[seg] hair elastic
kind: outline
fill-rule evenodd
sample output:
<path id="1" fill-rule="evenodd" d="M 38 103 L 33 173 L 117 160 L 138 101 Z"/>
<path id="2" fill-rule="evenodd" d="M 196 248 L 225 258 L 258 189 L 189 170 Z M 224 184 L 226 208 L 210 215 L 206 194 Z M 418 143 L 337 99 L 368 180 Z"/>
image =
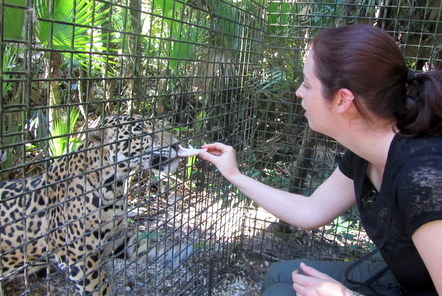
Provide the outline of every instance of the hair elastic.
<path id="1" fill-rule="evenodd" d="M 416 72 L 410 69 L 409 68 L 407 75 L 407 84 L 411 84 L 413 81 L 415 77 Z"/>

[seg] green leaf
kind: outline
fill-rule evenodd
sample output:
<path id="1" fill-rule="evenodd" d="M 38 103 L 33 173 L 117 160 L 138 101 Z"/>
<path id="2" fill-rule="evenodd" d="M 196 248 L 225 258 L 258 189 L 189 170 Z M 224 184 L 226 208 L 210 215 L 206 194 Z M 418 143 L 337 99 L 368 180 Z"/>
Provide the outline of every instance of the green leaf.
<path id="1" fill-rule="evenodd" d="M 52 138 L 49 142 L 51 156 L 60 156 L 67 153 L 74 151 L 78 147 L 81 142 L 78 138 L 67 137 L 65 136 L 74 133 L 75 125 L 79 117 L 80 111 L 76 108 L 72 108 L 70 112 L 69 117 L 65 114 L 60 118 L 55 118 L 50 127 L 50 134 Z"/>
<path id="2" fill-rule="evenodd" d="M 20 39 L 21 34 L 23 30 L 25 17 L 25 10 L 15 7 L 3 6 L 3 37 L 6 39 Z M 4 3 L 9 4 L 16 6 L 26 7 L 27 0 L 5 0 Z"/>
<path id="3" fill-rule="evenodd" d="M 103 34 L 95 34 L 91 37 L 88 31 L 91 26 L 97 27 L 104 23 L 109 16 L 109 10 L 101 11 L 104 5 L 103 3 L 86 0 L 61 0 L 53 1 L 53 8 L 48 0 L 35 0 L 35 5 L 38 17 L 36 23 L 36 27 L 37 37 L 45 46 L 53 49 L 62 50 L 90 51 L 90 48 L 98 51 L 96 44 L 101 40 Z"/>

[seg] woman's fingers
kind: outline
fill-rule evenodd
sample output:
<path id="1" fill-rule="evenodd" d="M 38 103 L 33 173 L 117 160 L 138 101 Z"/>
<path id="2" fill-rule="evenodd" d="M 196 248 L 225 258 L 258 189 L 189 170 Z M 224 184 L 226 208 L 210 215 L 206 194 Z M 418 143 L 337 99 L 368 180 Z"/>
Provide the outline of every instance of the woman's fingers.
<path id="1" fill-rule="evenodd" d="M 332 278 L 326 274 L 323 273 L 312 267 L 305 264 L 306 263 L 302 263 L 301 262 L 300 267 L 305 274 L 313 278 L 321 279 L 326 280 L 331 280 Z"/>
<path id="2" fill-rule="evenodd" d="M 295 285 L 298 285 L 303 287 L 307 286 L 311 286 L 316 280 L 316 279 L 306 274 L 301 273 L 299 270 L 296 270 L 292 272 L 292 279 Z M 304 272 L 303 269 L 302 271 Z"/>
<path id="3" fill-rule="evenodd" d="M 235 175 L 239 173 L 239 171 L 237 167 L 235 151 L 233 147 L 220 143 L 214 143 L 210 144 L 206 144 L 201 147 L 208 150 L 206 152 L 202 152 L 198 155 L 205 160 L 210 162 L 216 166 L 223 175 L 227 178 L 231 176 Z"/>
<path id="4" fill-rule="evenodd" d="M 222 143 L 214 143 L 210 144 L 206 144 L 201 147 L 201 148 L 206 149 L 209 153 L 221 155 L 225 152 L 228 152 L 229 150 L 233 150 L 233 147 L 227 145 Z"/>
<path id="5" fill-rule="evenodd" d="M 293 285 L 293 289 L 297 292 L 297 295 L 307 295 L 330 296 L 338 296 L 349 295 L 353 292 L 347 288 L 343 285 L 328 275 L 321 272 L 312 267 L 305 264 L 301 262 L 300 268 L 303 274 L 298 270 L 292 272 Z"/>

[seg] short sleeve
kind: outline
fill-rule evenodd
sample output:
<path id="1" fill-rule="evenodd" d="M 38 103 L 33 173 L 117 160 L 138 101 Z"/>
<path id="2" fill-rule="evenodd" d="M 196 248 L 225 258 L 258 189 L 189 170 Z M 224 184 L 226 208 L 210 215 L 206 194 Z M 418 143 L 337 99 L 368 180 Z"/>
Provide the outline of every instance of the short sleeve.
<path id="1" fill-rule="evenodd" d="M 342 158 L 339 163 L 339 170 L 346 176 L 351 179 L 353 179 L 354 173 L 353 175 L 353 170 L 352 165 L 355 154 L 349 150 L 345 152 Z"/>
<path id="2" fill-rule="evenodd" d="M 418 157 L 414 157 L 408 161 L 408 164 L 402 169 L 397 187 L 398 194 L 397 199 L 400 213 L 404 219 L 406 232 L 411 237 L 414 232 L 421 226 L 427 223 L 438 220 L 442 220 L 442 155 L 426 155 Z"/>

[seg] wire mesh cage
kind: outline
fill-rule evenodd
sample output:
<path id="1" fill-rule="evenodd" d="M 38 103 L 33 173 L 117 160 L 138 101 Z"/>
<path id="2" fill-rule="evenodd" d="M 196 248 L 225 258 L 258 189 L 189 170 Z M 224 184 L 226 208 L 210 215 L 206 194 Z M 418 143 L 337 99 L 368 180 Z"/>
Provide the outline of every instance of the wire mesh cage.
<path id="1" fill-rule="evenodd" d="M 233 194 L 230 186 L 213 171 L 194 157 L 177 159 L 177 145 L 197 147 L 206 142 L 230 141 L 241 151 L 251 140 L 256 95 L 252 91 L 251 76 L 256 70 L 260 59 L 264 26 L 264 6 L 260 3 L 237 3 L 214 1 L 94 1 L 90 0 L 66 1 L 1 1 L 2 37 L 1 149 L 2 199 L 0 295 L 119 295 L 207 295 L 218 278 L 218 271 L 226 267 L 234 260 L 241 233 L 243 208 L 224 202 Z"/>
<path id="2" fill-rule="evenodd" d="M 1 207 L 0 244 L 0 295 L 252 295 L 258 293 L 260 279 L 269 261 L 293 258 L 347 259 L 357 256 L 372 246 L 351 211 L 324 228 L 312 232 L 295 229 L 265 212 L 245 198 L 211 166 L 195 157 L 177 158 L 178 145 L 199 147 L 203 144 L 218 141 L 228 143 L 236 149 L 241 170 L 258 180 L 289 191 L 309 195 L 337 166 L 344 150 L 334 141 L 309 130 L 295 95 L 302 78 L 302 66 L 307 44 L 319 29 L 351 23 L 368 23 L 385 28 L 403 49 L 410 67 L 419 70 L 440 69 L 442 29 L 440 0 L 360 2 L 331 1 L 321 2 L 250 0 L 245 1 L 215 0 L 134 0 L 116 1 L 94 0 L 0 0 L 1 63 L 0 140 Z M 241 281 L 241 274 L 245 277 L 240 287 L 231 283 Z"/>
<path id="3" fill-rule="evenodd" d="M 310 130 L 303 116 L 303 110 L 294 93 L 303 80 L 302 67 L 309 42 L 317 32 L 325 28 L 358 23 L 362 23 L 380 27 L 389 32 L 404 54 L 408 66 L 418 71 L 427 71 L 441 69 L 442 21 L 442 5 L 440 1 L 317 1 L 268 1 L 263 67 L 260 83 L 257 87 L 259 98 L 257 109 L 257 127 L 249 173 L 260 181 L 291 192 L 309 195 L 327 178 L 338 164 L 344 150 L 338 143 Z M 351 261 L 375 248 L 360 225 L 357 212 L 354 208 L 333 221 L 329 225 L 313 231 L 303 231 L 295 228 L 259 209 L 252 209 L 246 213 L 242 247 L 255 268 L 249 270 L 259 281 L 269 262 L 300 258 L 311 259 Z M 259 292 L 259 285 L 253 290 Z"/>

